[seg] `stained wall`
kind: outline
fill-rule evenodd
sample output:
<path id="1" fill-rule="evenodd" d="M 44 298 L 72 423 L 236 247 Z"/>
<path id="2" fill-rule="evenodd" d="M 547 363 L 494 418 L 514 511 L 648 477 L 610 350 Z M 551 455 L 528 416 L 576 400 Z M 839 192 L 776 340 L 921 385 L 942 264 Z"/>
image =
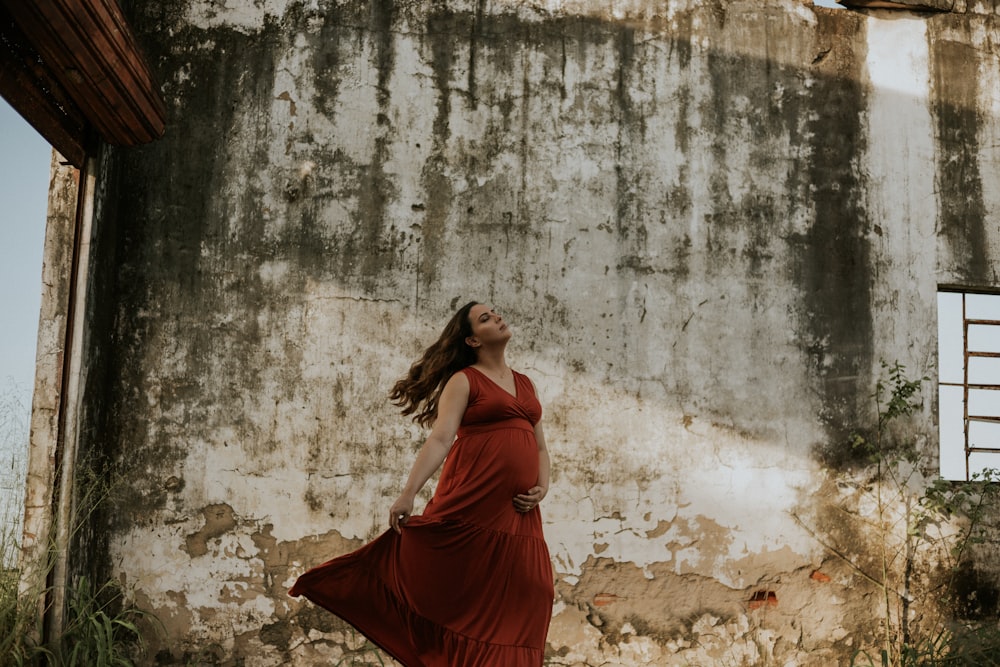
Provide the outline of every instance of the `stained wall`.
<path id="1" fill-rule="evenodd" d="M 937 14 L 827 10 L 803 1 L 612 3 L 171 0 L 125 4 L 169 106 L 168 134 L 145 149 L 105 149 L 98 164 L 103 187 L 95 230 L 83 451 L 114 488 L 115 507 L 98 515 L 92 559 L 164 623 L 165 635 L 150 634 L 155 664 L 298 665 L 374 658 L 344 624 L 284 594 L 299 572 L 378 535 L 424 433 L 394 412 L 385 394 L 458 305 L 473 297 L 496 305 L 516 330 L 508 361 L 534 378 L 543 400 L 554 477 L 543 511 L 557 585 L 548 659 L 551 665 L 830 664 L 851 654 L 870 632 L 876 601 L 857 573 L 822 546 L 831 476 L 853 465 L 846 436 L 872 423 L 870 394 L 884 358 L 931 377 L 910 434 L 934 452 L 935 294 L 940 284 L 996 289 L 1000 239 L 996 183 L 1000 63 L 992 51 L 1000 33 L 989 6 Z"/>

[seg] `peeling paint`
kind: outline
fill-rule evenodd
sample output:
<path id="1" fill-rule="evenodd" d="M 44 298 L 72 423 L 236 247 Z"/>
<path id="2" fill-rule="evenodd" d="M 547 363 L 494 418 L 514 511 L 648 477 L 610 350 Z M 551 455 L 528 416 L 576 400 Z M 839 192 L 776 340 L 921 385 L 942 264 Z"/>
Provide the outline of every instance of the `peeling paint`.
<path id="1" fill-rule="evenodd" d="M 219 504 L 206 507 L 202 511 L 205 522 L 203 527 L 198 531 L 187 536 L 185 540 L 187 552 L 192 558 L 205 555 L 208 551 L 208 540 L 217 538 L 232 530 L 236 527 L 236 521 L 231 507 L 225 504 Z"/>

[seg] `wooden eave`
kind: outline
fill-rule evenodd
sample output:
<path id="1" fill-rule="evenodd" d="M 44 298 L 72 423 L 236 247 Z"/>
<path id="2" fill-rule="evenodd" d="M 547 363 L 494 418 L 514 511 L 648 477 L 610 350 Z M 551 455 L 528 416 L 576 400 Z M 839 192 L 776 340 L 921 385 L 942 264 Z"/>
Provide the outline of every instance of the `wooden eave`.
<path id="1" fill-rule="evenodd" d="M 115 0 L 0 0 L 0 94 L 55 148 L 71 163 L 79 167 L 98 138 L 112 145 L 135 146 L 161 137 L 165 129 L 165 107 L 152 76 L 120 8 Z"/>

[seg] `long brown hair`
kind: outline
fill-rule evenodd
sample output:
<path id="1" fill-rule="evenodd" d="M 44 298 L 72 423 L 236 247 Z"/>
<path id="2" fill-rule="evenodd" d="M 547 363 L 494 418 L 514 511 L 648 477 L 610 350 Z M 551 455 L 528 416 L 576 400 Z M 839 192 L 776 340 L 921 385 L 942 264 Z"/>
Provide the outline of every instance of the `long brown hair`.
<path id="1" fill-rule="evenodd" d="M 467 345 L 466 339 L 473 334 L 469 316 L 471 309 L 480 302 L 471 301 L 459 309 L 448 322 L 437 341 L 426 349 L 420 359 L 413 363 L 405 377 L 397 381 L 390 392 L 389 397 L 394 404 L 403 408 L 402 414 L 407 416 L 413 414 L 413 421 L 422 426 L 430 425 L 436 419 L 439 399 L 445 385 L 454 373 L 475 363 L 477 358 L 473 349 Z"/>

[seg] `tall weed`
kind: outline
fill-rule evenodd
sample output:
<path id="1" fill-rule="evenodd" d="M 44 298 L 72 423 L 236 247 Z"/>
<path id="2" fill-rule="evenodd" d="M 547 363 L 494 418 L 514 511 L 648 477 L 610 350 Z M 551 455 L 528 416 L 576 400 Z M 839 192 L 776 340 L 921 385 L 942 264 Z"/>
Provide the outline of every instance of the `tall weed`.
<path id="1" fill-rule="evenodd" d="M 48 580 L 54 560 L 54 546 L 43 555 L 45 562 L 28 567 L 21 560 L 21 535 L 24 507 L 25 477 L 28 442 L 28 420 L 30 412 L 25 399 L 14 388 L 0 392 L 0 453 L 3 467 L 0 471 L 0 619 L 0 667 L 131 667 L 144 655 L 145 647 L 138 625 L 142 619 L 157 621 L 152 615 L 135 607 L 117 581 L 109 581 L 95 586 L 86 576 L 75 577 L 67 588 L 65 621 L 61 636 L 38 639 L 44 636 L 39 602 L 48 599 L 52 590 Z M 77 491 L 78 504 L 87 515 L 110 498 L 113 484 L 84 475 Z M 79 516 L 75 520 L 80 527 L 89 516 Z"/>
<path id="2" fill-rule="evenodd" d="M 814 534 L 827 549 L 875 587 L 881 618 L 866 647 L 858 650 L 851 663 L 853 667 L 930 667 L 942 665 L 1000 665 L 1000 630 L 995 622 L 961 622 L 961 601 L 955 590 L 958 577 L 971 566 L 969 549 L 987 539 L 986 515 L 1000 497 L 1000 472 L 988 469 L 967 482 L 950 482 L 939 478 L 934 461 L 909 433 L 903 422 L 920 407 L 919 394 L 923 379 L 909 380 L 901 363 L 883 364 L 884 376 L 877 381 L 873 397 L 878 422 L 870 433 L 853 435 L 851 444 L 864 465 L 862 470 L 844 474 L 838 486 L 853 491 L 834 502 L 839 516 L 854 524 L 853 535 L 867 535 L 868 546 L 837 544 L 835 536 Z"/>

